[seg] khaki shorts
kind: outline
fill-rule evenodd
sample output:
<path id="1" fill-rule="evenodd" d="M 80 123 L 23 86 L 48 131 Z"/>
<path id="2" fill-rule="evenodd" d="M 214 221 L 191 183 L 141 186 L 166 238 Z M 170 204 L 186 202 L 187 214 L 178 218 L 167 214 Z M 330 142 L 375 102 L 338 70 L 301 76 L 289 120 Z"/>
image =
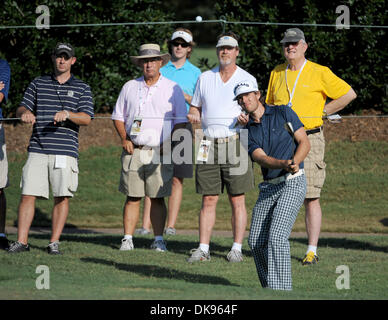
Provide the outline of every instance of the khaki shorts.
<path id="1" fill-rule="evenodd" d="M 124 151 L 121 156 L 122 169 L 120 178 L 119 191 L 130 197 L 142 197 L 147 196 L 151 198 L 160 198 L 167 197 L 171 195 L 174 164 L 147 163 L 142 157 L 147 158 L 147 153 L 151 158 L 155 156 L 155 151 L 151 150 L 146 150 L 134 149 L 133 156 Z"/>
<path id="2" fill-rule="evenodd" d="M 308 135 L 309 140 L 311 145 L 311 148 L 307 156 L 304 161 L 304 165 L 305 173 L 307 181 L 307 189 L 306 198 L 319 198 L 325 180 L 326 174 L 326 170 L 325 172 L 326 165 L 324 161 L 325 143 L 323 131 L 321 130 L 320 132 Z"/>
<path id="3" fill-rule="evenodd" d="M 7 188 L 9 183 L 8 178 L 8 165 L 6 149 L 5 138 L 4 129 L 1 123 L 0 124 L 0 189 Z"/>
<path id="4" fill-rule="evenodd" d="M 246 150 L 244 149 L 240 150 L 241 145 L 238 139 L 230 142 L 218 143 L 211 139 L 206 139 L 212 141 L 210 147 L 209 154 L 211 154 L 208 159 L 213 159 L 214 155 L 214 161 L 211 160 L 210 163 L 198 163 L 196 166 L 196 189 L 197 193 L 205 195 L 217 195 L 223 192 L 225 186 L 229 195 L 237 195 L 245 193 L 254 188 L 253 164 Z M 231 144 L 235 145 L 230 148 Z M 243 151 L 245 155 L 241 155 Z"/>
<path id="5" fill-rule="evenodd" d="M 68 156 L 66 156 L 66 168 L 56 168 L 56 155 L 51 155 L 36 153 L 29 153 L 27 161 L 23 168 L 20 186 L 22 190 L 22 195 L 29 195 L 49 199 L 49 186 L 51 186 L 53 197 L 73 197 L 73 193 L 76 192 L 78 185 L 78 162 L 76 158 Z"/>

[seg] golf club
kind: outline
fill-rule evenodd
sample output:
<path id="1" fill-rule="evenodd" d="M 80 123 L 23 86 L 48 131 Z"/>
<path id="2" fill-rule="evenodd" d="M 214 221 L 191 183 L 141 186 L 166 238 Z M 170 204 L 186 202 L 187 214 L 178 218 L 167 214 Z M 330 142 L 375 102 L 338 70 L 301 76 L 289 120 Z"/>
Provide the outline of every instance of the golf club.
<path id="1" fill-rule="evenodd" d="M 284 127 L 292 136 L 294 142 L 295 142 L 294 131 L 293 127 L 291 122 L 286 122 L 285 124 L 284 122 Z M 294 160 L 295 150 L 293 151 L 292 164 L 294 164 Z"/>

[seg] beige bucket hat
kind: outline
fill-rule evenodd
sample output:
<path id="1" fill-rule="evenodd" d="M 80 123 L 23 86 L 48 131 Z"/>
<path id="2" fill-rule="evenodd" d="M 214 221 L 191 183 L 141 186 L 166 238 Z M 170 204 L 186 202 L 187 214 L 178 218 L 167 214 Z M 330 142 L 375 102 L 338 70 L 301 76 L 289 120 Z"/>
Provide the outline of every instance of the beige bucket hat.
<path id="1" fill-rule="evenodd" d="M 131 56 L 130 58 L 133 63 L 138 66 L 141 66 L 141 61 L 142 59 L 159 57 L 163 60 L 162 65 L 163 66 L 168 63 L 171 57 L 169 53 L 161 53 L 160 50 L 160 46 L 157 44 L 144 44 L 140 46 L 139 51 L 139 55 L 137 56 Z"/>

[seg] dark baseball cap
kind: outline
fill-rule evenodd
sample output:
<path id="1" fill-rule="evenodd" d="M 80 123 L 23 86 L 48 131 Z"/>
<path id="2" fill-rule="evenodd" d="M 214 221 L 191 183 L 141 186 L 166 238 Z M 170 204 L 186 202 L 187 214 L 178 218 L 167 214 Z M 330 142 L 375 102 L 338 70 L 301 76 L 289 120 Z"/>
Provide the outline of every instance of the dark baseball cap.
<path id="1" fill-rule="evenodd" d="M 70 44 L 66 43 L 58 43 L 55 47 L 52 54 L 57 55 L 64 53 L 66 53 L 69 57 L 73 57 L 75 54 L 74 49 Z"/>
<path id="2" fill-rule="evenodd" d="M 289 30 L 288 28 L 284 34 L 284 38 L 279 42 L 282 43 L 293 42 L 297 42 L 303 39 L 305 42 L 305 37 L 303 31 L 298 28 L 290 28 Z"/>

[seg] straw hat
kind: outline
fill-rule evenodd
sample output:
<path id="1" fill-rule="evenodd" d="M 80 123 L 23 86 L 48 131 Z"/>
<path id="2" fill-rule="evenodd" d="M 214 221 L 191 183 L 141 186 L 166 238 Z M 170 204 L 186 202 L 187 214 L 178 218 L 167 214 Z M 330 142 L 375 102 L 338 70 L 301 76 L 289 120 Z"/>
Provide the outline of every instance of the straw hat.
<path id="1" fill-rule="evenodd" d="M 157 44 L 144 44 L 140 46 L 139 51 L 139 55 L 137 56 L 131 56 L 130 58 L 133 63 L 138 66 L 141 66 L 141 59 L 161 57 L 162 61 L 162 66 L 163 66 L 169 62 L 170 58 L 170 54 L 168 53 L 164 53 L 164 54 L 160 52 L 160 46 Z"/>

